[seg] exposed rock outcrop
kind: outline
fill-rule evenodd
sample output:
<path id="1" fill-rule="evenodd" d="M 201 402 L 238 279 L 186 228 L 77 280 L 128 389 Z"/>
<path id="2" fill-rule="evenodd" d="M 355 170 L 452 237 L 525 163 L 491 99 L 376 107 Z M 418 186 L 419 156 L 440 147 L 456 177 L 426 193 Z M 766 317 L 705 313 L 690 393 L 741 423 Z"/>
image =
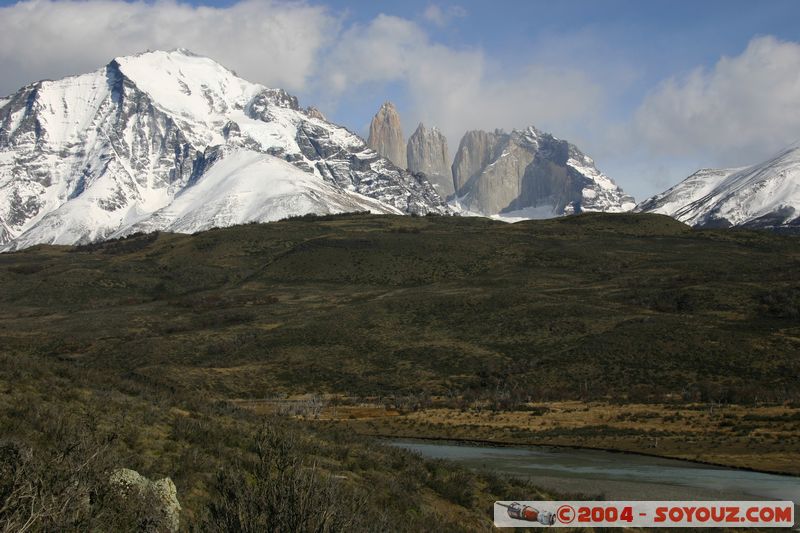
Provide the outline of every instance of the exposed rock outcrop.
<path id="1" fill-rule="evenodd" d="M 530 127 L 522 131 L 502 132 L 469 131 L 462 137 L 452 168 L 457 201 L 464 210 L 486 215 L 507 214 L 524 218 L 544 218 L 588 211 L 622 212 L 634 208 L 634 199 L 627 195 L 609 178 L 597 170 L 592 159 L 585 155 L 572 144 Z"/>
<path id="2" fill-rule="evenodd" d="M 501 134 L 498 130 L 493 133 L 480 130 L 472 130 L 465 133 L 461 140 L 452 165 L 452 172 L 455 190 L 460 196 L 467 193 L 467 184 L 478 176 L 488 165 L 493 158 L 496 145 Z"/>
<path id="3" fill-rule="evenodd" d="M 407 161 L 409 171 L 423 173 L 434 186 L 443 198 L 454 194 L 454 188 L 447 141 L 444 135 L 435 127 L 428 129 L 421 123 L 409 139 L 407 146 Z"/>
<path id="4" fill-rule="evenodd" d="M 133 470 L 127 469 L 119 469 L 112 474 L 109 483 L 114 495 L 124 501 L 132 500 L 140 505 L 144 503 L 152 506 L 149 510 L 155 522 L 154 526 L 157 531 L 178 532 L 180 525 L 180 517 L 181 507 L 177 497 L 177 490 L 171 479 L 167 477 L 157 481 L 152 481 Z"/>
<path id="5" fill-rule="evenodd" d="M 368 145 L 377 152 L 387 158 L 397 166 L 403 169 L 407 169 L 406 146 L 399 115 L 392 102 L 385 102 L 373 118 L 371 122 L 368 140 Z"/>
<path id="6" fill-rule="evenodd" d="M 313 106 L 310 106 L 305 109 L 305 114 L 310 118 L 314 118 L 325 121 L 327 120 L 323 113 L 317 108 Z"/>

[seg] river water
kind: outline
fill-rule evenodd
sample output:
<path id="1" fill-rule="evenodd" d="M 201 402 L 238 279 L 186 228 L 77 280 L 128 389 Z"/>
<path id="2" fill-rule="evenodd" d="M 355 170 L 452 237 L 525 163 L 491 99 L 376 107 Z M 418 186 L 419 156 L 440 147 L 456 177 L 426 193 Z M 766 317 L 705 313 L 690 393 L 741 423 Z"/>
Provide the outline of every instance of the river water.
<path id="1" fill-rule="evenodd" d="M 452 460 L 474 470 L 489 471 L 501 476 L 508 475 L 528 479 L 535 485 L 564 495 L 592 499 L 643 500 L 739 499 L 744 500 L 790 500 L 800 504 L 800 478 L 703 465 L 686 461 L 615 452 L 553 447 L 498 447 L 457 443 L 393 440 L 391 444 L 417 453 L 427 458 Z M 520 498 L 525 495 L 508 495 L 509 498 Z"/>

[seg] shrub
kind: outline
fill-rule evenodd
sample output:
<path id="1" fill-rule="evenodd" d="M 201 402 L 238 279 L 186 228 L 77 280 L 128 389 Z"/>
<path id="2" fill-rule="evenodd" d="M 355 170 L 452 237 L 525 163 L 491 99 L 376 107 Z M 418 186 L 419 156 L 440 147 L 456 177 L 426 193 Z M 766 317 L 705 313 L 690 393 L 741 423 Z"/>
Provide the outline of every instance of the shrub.
<path id="1" fill-rule="evenodd" d="M 213 487 L 214 497 L 208 507 L 202 530 L 207 531 L 220 531 L 261 532 L 268 531 L 305 532 L 350 531 L 366 529 L 360 522 L 359 510 L 365 503 L 349 495 L 330 476 L 326 476 L 314 465 L 304 465 L 292 451 L 296 446 L 295 438 L 266 425 L 255 438 L 256 462 L 251 465 L 242 464 L 237 468 L 218 471 Z"/>

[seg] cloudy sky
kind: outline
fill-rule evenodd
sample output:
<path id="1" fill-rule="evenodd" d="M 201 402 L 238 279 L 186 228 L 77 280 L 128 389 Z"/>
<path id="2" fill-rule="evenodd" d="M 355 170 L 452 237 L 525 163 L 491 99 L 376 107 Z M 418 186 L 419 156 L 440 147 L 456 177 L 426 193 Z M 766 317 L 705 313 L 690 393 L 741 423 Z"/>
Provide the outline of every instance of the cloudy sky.
<path id="1" fill-rule="evenodd" d="M 0 93 L 9 94 L 27 82 L 93 70 L 117 56 L 145 50 L 183 47 L 218 60 L 249 80 L 285 88 L 298 95 L 303 105 L 315 104 L 332 120 L 363 134 L 380 103 L 388 98 L 397 104 L 408 136 L 420 121 L 440 127 L 448 137 L 452 156 L 465 129 L 522 128 L 530 124 L 572 141 L 597 160 L 597 165 L 639 200 L 661 190 L 702 166 L 737 166 L 755 163 L 800 137 L 800 1 L 796 0 L 562 0 L 429 2 L 422 0 L 345 2 L 341 0 L 293 2 L 255 0 L 126 2 L 119 0 L 64 0 L 13 2 L 0 0 Z"/>

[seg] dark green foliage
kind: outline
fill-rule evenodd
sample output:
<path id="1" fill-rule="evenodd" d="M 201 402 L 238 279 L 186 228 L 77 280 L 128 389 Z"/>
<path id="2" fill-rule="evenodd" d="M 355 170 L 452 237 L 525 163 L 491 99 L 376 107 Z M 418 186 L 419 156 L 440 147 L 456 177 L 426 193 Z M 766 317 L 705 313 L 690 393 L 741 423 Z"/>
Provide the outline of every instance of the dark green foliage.
<path id="1" fill-rule="evenodd" d="M 473 477 L 469 475 L 465 472 L 457 469 L 453 469 L 451 463 L 443 462 L 435 462 L 432 467 L 433 472 L 430 478 L 429 485 L 433 487 L 438 493 L 445 495 L 446 498 L 468 508 L 474 505 L 475 494 L 476 490 Z"/>
<path id="2" fill-rule="evenodd" d="M 107 241 L 76 246 L 72 248 L 72 252 L 95 252 L 99 251 L 106 254 L 121 254 L 132 253 L 143 249 L 157 240 L 159 236 L 159 231 L 147 234 L 143 233 L 135 233 L 128 236 Z"/>
<path id="3" fill-rule="evenodd" d="M 667 217 L 651 215 L 588 215 L 510 225 L 479 218 L 445 217 L 397 217 L 354 214 L 300 217 L 272 224 L 240 226 L 193 235 L 142 235 L 80 248 L 81 254 L 53 246 L 0 256 L 0 301 L 7 313 L 0 323 L 0 342 L 12 353 L 41 353 L 75 360 L 94 368 L 113 368 L 175 390 L 206 390 L 228 397 L 259 397 L 284 392 L 332 392 L 370 396 L 427 394 L 482 397 L 506 408 L 532 400 L 626 398 L 649 402 L 673 398 L 739 401 L 792 401 L 800 396 L 798 336 L 800 242 L 796 238 L 746 231 L 694 231 Z M 208 373 L 191 370 L 209 367 L 220 370 Z"/>
<path id="4" fill-rule="evenodd" d="M 790 319 L 796 319 L 800 318 L 800 287 L 787 287 L 770 291 L 760 295 L 759 300 L 765 313 L 772 316 Z"/>

